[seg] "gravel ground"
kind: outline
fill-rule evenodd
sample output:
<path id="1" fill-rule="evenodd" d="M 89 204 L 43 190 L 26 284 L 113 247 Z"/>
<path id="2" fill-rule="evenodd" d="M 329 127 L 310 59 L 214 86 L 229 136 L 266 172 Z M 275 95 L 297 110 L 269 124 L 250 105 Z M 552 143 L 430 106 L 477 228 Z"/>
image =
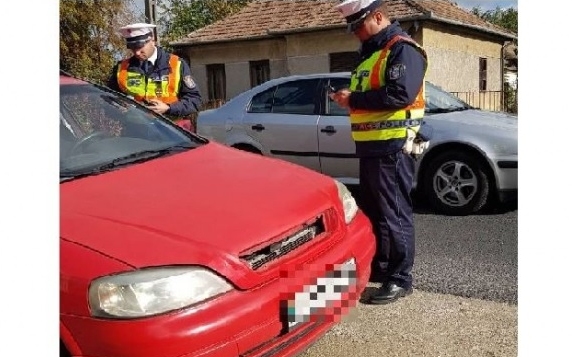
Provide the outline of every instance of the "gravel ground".
<path id="1" fill-rule="evenodd" d="M 461 217 L 449 217 L 434 214 L 422 206 L 417 207 L 415 216 L 416 238 L 416 253 L 414 269 L 414 293 L 392 304 L 380 306 L 358 304 L 347 317 L 299 357 L 511 357 L 516 357 L 518 350 L 518 222 L 517 202 L 510 205 L 476 215 Z M 375 284 L 370 284 L 365 293 L 371 293 Z"/>
<path id="2" fill-rule="evenodd" d="M 414 290 L 413 294 L 392 304 L 378 306 L 359 304 L 347 317 L 299 357 L 382 357 L 428 356 L 435 357 L 508 357 L 517 356 L 517 305 Z M 370 286 L 365 292 L 372 292 Z"/>

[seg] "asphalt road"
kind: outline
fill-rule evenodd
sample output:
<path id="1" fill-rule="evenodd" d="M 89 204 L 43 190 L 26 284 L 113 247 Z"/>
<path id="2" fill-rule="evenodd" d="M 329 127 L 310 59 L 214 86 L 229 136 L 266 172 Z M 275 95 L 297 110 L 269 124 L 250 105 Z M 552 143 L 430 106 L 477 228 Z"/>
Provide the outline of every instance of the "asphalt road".
<path id="1" fill-rule="evenodd" d="M 507 205 L 498 205 L 479 214 L 462 217 L 450 217 L 434 214 L 418 198 L 415 210 L 416 244 L 416 258 L 413 271 L 414 277 L 414 291 L 412 295 L 388 305 L 369 305 L 359 303 L 343 321 L 337 325 L 305 352 L 300 357 L 368 357 L 377 356 L 394 357 L 417 356 L 440 357 L 517 357 L 518 350 L 517 248 L 518 244 L 517 215 L 517 201 Z M 365 294 L 374 292 L 378 284 L 369 284 Z"/>
<path id="2" fill-rule="evenodd" d="M 517 304 L 517 279 L 518 245 L 517 212 L 515 203 L 499 211 L 463 217 L 449 217 L 426 213 L 415 214 L 416 240 L 416 258 L 413 271 L 415 280 L 414 287 L 420 290 Z"/>
<path id="3" fill-rule="evenodd" d="M 414 278 L 414 288 L 422 291 L 440 293 L 517 304 L 517 254 L 518 250 L 517 201 L 502 205 L 497 203 L 478 214 L 461 217 L 444 216 L 434 213 L 421 199 L 415 198 L 416 257 L 413 270 Z M 356 187 L 350 187 L 359 203 L 359 195 Z"/>

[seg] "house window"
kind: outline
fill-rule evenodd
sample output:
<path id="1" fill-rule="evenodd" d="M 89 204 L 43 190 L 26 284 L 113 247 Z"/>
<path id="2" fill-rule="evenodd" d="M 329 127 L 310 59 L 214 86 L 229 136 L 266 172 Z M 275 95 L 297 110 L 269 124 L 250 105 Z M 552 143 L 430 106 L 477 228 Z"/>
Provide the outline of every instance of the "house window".
<path id="1" fill-rule="evenodd" d="M 250 76 L 251 88 L 263 83 L 270 79 L 270 67 L 269 60 L 263 60 L 259 61 L 250 61 Z"/>
<path id="2" fill-rule="evenodd" d="M 207 66 L 208 93 L 208 100 L 226 99 L 226 83 L 225 68 L 224 64 L 211 64 Z"/>
<path id="3" fill-rule="evenodd" d="M 487 89 L 487 59 L 485 58 L 479 58 L 479 90 L 482 91 L 486 91 Z"/>
<path id="4" fill-rule="evenodd" d="M 330 72 L 350 72 L 354 70 L 359 64 L 359 57 L 358 53 L 354 51 L 355 52 L 348 52 L 330 53 L 329 56 L 330 68 Z"/>

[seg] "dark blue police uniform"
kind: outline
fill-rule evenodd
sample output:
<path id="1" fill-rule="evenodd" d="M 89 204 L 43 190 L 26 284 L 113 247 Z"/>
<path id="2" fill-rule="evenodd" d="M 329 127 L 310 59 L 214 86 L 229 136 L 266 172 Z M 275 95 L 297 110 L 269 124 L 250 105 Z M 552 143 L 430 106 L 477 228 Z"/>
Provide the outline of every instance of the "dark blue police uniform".
<path id="1" fill-rule="evenodd" d="M 356 141 L 356 152 L 360 160 L 360 186 L 363 210 L 370 219 L 377 239 L 378 250 L 372 266 L 372 274 L 387 287 L 392 284 L 403 289 L 401 293 L 406 294 L 411 292 L 413 281 L 411 271 L 414 263 L 415 247 L 415 237 L 411 196 L 415 162 L 412 156 L 403 152 L 402 148 L 406 138 L 399 138 L 380 141 Z M 404 41 L 399 41 L 392 46 L 388 57 L 385 76 L 387 82 L 378 89 L 361 92 L 352 92 L 349 101 L 351 109 L 368 109 L 375 110 L 392 108 L 399 109 L 406 107 L 414 101 L 423 83 L 427 64 L 426 59 L 414 45 Z M 409 37 L 396 21 L 361 44 L 360 55 L 362 61 L 381 49 L 396 35 Z M 376 302 L 381 303 L 392 301 L 399 296 L 391 296 L 396 291 L 382 291 L 381 298 Z M 390 72 L 396 68 L 400 69 L 398 73 Z"/>
<path id="2" fill-rule="evenodd" d="M 201 105 L 201 97 L 197 84 L 192 80 L 182 80 L 186 78 L 192 78 L 189 65 L 180 57 L 181 65 L 181 71 L 178 95 L 178 101 L 174 103 L 170 104 L 170 108 L 165 114 L 174 117 L 185 117 L 195 112 L 198 112 Z M 170 54 L 161 48 L 157 46 L 157 58 L 153 66 L 145 68 L 143 64 L 134 56 L 130 58 L 129 67 L 129 71 L 145 73 L 148 80 L 155 78 L 160 78 L 166 76 L 170 73 L 170 69 L 169 62 Z M 119 61 L 114 67 L 108 81 L 107 86 L 115 90 L 120 91 L 117 78 L 118 67 L 122 61 Z"/>

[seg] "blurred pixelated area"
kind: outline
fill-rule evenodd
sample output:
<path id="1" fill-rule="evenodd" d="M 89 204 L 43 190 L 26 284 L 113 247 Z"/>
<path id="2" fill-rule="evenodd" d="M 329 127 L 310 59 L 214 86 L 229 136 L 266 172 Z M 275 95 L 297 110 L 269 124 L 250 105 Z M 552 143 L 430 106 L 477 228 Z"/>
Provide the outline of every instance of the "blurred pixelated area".
<path id="1" fill-rule="evenodd" d="M 285 324 L 285 330 L 289 332 L 305 322 L 338 322 L 349 313 L 359 299 L 357 292 L 357 272 L 355 260 L 353 258 L 342 264 L 329 264 L 325 266 L 317 266 L 309 264 L 282 272 L 281 278 L 287 280 L 288 291 L 279 292 L 281 304 L 280 309 L 281 317 Z"/>

